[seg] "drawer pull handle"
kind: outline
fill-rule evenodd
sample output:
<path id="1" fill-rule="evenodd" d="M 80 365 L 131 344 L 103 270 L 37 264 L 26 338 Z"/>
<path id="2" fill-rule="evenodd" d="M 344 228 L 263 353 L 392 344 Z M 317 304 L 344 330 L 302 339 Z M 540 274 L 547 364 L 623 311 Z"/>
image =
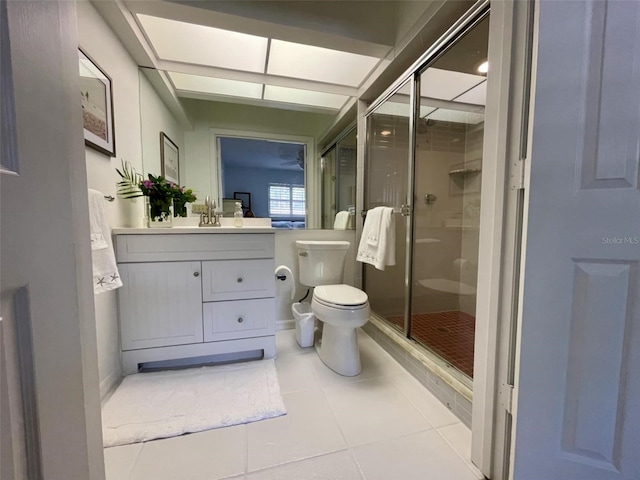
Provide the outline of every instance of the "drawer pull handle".
<path id="1" fill-rule="evenodd" d="M 238 277 L 237 279 L 237 283 L 241 283 L 243 282 L 243 278 L 242 277 Z"/>
<path id="2" fill-rule="evenodd" d="M 242 323 L 243 322 L 243 318 L 241 317 L 240 316 L 237 320 L 238 323 Z"/>
<path id="3" fill-rule="evenodd" d="M 193 275 L 194 277 L 198 277 L 200 274 L 199 272 L 194 272 Z"/>

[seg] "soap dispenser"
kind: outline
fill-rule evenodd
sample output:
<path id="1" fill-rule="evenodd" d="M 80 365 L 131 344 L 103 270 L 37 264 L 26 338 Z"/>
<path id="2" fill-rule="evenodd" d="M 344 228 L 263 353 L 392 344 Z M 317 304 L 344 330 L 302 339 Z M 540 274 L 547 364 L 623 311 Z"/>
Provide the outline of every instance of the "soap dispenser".
<path id="1" fill-rule="evenodd" d="M 235 202 L 234 221 L 234 226 L 237 227 L 242 227 L 243 225 L 243 215 L 242 206 L 241 202 Z"/>

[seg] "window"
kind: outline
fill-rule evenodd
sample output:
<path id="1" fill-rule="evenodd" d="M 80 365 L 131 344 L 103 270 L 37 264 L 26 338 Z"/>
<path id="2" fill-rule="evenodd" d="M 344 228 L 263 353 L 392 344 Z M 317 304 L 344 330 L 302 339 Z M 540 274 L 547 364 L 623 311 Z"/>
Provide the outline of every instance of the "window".
<path id="1" fill-rule="evenodd" d="M 305 187 L 300 185 L 280 184 L 269 184 L 269 217 L 305 217 Z"/>

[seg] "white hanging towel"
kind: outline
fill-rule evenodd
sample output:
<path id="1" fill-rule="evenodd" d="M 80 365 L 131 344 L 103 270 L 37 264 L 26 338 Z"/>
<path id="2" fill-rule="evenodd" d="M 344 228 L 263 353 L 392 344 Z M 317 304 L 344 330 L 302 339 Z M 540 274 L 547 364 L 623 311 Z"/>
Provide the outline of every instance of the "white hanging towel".
<path id="1" fill-rule="evenodd" d="M 104 207 L 105 202 L 103 193 L 89 189 L 89 203 L 90 225 L 92 256 L 93 276 L 94 294 L 100 294 L 121 287 L 122 284 L 117 267 L 113 248 L 110 241 L 110 228 L 106 216 Z"/>
<path id="2" fill-rule="evenodd" d="M 392 208 L 388 207 L 377 207 L 368 211 L 365 221 L 356 259 L 361 262 L 370 264 L 380 270 L 384 270 L 386 266 L 391 266 L 395 265 L 395 219 Z"/>
<path id="3" fill-rule="evenodd" d="M 339 211 L 336 215 L 334 222 L 334 230 L 347 230 L 350 216 L 348 211 Z"/>

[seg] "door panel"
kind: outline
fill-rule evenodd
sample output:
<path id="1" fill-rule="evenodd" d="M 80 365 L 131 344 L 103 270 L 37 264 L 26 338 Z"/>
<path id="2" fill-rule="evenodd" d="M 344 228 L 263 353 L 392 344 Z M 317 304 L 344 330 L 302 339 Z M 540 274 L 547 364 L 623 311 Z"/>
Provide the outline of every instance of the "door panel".
<path id="1" fill-rule="evenodd" d="M 531 160 L 529 199 L 521 327 L 522 334 L 517 405 L 514 474 L 516 480 L 536 479 L 625 480 L 637 479 L 640 471 L 640 394 L 640 312 L 638 272 L 640 257 L 640 193 L 637 188 L 640 147 L 640 4 L 636 2 L 585 1 L 581 2 L 539 2 L 538 50 Z"/>
<path id="2" fill-rule="evenodd" d="M 411 337 L 437 355 L 467 377 L 473 377 L 480 222 L 480 206 L 483 160 L 484 112 L 487 77 L 478 69 L 487 59 L 488 50 L 489 16 L 487 16 L 457 40 L 455 44 L 420 74 L 420 106 L 416 129 L 414 190 L 413 267 L 413 283 L 411 303 Z"/>
<path id="3" fill-rule="evenodd" d="M 408 81 L 400 90 L 377 108 L 367 119 L 368 139 L 366 179 L 365 180 L 365 208 L 368 210 L 378 206 L 395 207 L 399 212 L 401 205 L 407 204 L 409 179 L 408 165 L 409 161 L 410 137 L 409 123 L 411 112 L 411 105 L 403 91 L 410 91 L 410 85 Z M 408 228 L 407 220 L 397 212 L 395 222 L 396 247 L 395 264 L 381 271 L 370 265 L 364 264 L 363 280 L 365 289 L 368 295 L 372 310 L 396 328 L 404 331 L 406 297 L 406 240 Z"/>

